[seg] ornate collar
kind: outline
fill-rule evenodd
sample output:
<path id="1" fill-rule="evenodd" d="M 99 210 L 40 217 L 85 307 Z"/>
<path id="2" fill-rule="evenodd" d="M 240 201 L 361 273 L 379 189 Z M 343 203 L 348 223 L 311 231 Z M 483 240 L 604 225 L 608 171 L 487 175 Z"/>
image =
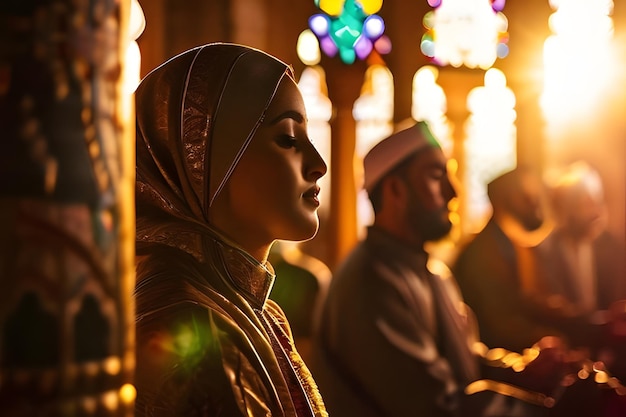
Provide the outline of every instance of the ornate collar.
<path id="1" fill-rule="evenodd" d="M 250 304 L 255 309 L 262 310 L 272 288 L 275 278 L 275 273 L 273 268 L 269 262 L 262 264 L 242 249 L 230 245 L 223 241 L 217 241 L 222 257 L 225 269 L 227 273 L 227 277 L 234 286 Z"/>

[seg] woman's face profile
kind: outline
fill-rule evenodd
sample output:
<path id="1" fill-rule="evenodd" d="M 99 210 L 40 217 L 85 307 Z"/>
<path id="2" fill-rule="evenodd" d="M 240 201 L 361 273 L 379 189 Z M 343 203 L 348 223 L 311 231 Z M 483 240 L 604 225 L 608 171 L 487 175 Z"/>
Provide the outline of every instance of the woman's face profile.
<path id="1" fill-rule="evenodd" d="M 223 214 L 214 216 L 215 225 L 242 245 L 270 243 L 277 239 L 299 241 L 312 238 L 316 234 L 319 224 L 317 210 L 319 206 L 317 180 L 327 172 L 327 166 L 308 137 L 305 106 L 299 89 L 290 77 L 284 76 L 262 122 L 217 200 L 215 208 Z"/>

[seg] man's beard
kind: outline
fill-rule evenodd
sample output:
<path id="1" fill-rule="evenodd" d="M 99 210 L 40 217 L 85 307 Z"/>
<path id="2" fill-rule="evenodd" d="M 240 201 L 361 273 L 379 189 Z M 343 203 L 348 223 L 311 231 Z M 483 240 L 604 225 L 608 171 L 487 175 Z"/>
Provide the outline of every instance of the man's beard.
<path id="1" fill-rule="evenodd" d="M 408 222 L 411 229 L 422 241 L 436 241 L 448 235 L 453 225 L 449 219 L 447 207 L 443 207 L 440 209 L 433 211 L 425 208 L 415 193 L 411 191 L 409 203 L 409 209 L 407 210 Z"/>

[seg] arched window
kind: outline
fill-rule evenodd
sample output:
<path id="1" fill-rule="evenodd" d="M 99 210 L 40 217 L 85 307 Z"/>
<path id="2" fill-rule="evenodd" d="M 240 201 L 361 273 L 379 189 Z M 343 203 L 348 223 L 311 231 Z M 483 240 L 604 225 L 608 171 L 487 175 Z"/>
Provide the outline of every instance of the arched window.
<path id="1" fill-rule="evenodd" d="M 590 0 L 568 1 L 550 0 L 550 4 L 555 11 L 549 18 L 549 25 L 552 35 L 546 39 L 544 46 L 544 84 L 541 105 L 546 119 L 547 135 L 548 139 L 554 139 L 561 134 L 569 135 L 567 128 L 576 127 L 578 121 L 588 120 L 597 114 L 596 110 L 614 85 L 615 77 L 613 71 L 621 67 L 613 61 L 613 52 L 611 43 L 614 29 L 611 15 L 613 8 L 613 0 Z"/>
<path id="2" fill-rule="evenodd" d="M 427 0 L 434 9 L 425 15 L 423 21 L 427 31 L 422 37 L 421 48 L 423 54 L 431 58 L 434 63 L 456 67 L 465 66 L 471 68 L 478 68 L 486 69 L 492 66 L 497 58 L 502 58 L 508 56 L 508 23 L 506 17 L 501 11 L 504 6 L 505 0 Z"/>
<path id="3" fill-rule="evenodd" d="M 388 67 L 380 64 L 375 64 L 368 67 L 366 71 L 360 97 L 355 101 L 353 108 L 353 116 L 356 122 L 356 134 L 355 157 L 357 161 L 361 161 L 368 151 L 381 140 L 393 133 L 394 93 L 394 87 L 393 76 Z M 366 226 L 373 222 L 373 211 L 366 191 L 361 188 L 362 182 L 362 167 L 361 163 L 355 163 L 355 170 L 357 190 L 357 213 L 358 233 L 362 235 Z"/>
<path id="4" fill-rule="evenodd" d="M 507 87 L 505 75 L 499 69 L 491 68 L 485 73 L 484 86 L 477 87 L 471 90 L 467 98 L 467 105 L 470 115 L 465 125 L 466 139 L 464 143 L 466 171 L 464 182 L 464 187 L 466 194 L 466 215 L 465 228 L 468 233 L 478 232 L 483 227 L 490 212 L 490 205 L 486 192 L 486 185 L 501 174 L 514 168 L 517 164 L 516 149 L 516 128 L 514 123 L 516 119 L 515 103 L 516 99 L 511 89 Z"/>
<path id="5" fill-rule="evenodd" d="M 453 148 L 453 141 L 451 135 L 451 125 L 446 115 L 447 109 L 447 100 L 446 95 L 442 87 L 437 83 L 437 79 L 439 71 L 436 67 L 428 65 L 419 69 L 413 77 L 411 114 L 413 119 L 417 121 L 426 121 L 441 145 L 446 155 L 451 156 Z"/>

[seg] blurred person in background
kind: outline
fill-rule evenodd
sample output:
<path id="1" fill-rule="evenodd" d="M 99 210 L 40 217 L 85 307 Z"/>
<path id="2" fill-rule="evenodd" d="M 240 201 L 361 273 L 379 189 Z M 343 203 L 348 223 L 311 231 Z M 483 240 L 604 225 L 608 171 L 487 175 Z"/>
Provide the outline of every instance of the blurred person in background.
<path id="1" fill-rule="evenodd" d="M 583 181 L 583 170 L 577 169 L 560 178 L 555 187 L 547 191 L 541 178 L 528 168 L 519 167 L 494 179 L 487 187 L 493 211 L 485 228 L 460 250 L 453 269 L 465 300 L 476 313 L 481 340 L 489 348 L 501 348 L 520 353 L 538 343 L 551 345 L 552 358 L 534 366 L 535 370 L 519 376 L 498 368 L 483 368 L 483 377 L 512 383 L 525 387 L 541 387 L 542 378 L 552 378 L 554 369 L 563 376 L 568 373 L 575 376 L 558 390 L 563 382 L 556 378 L 537 391 L 552 395 L 558 394 L 556 405 L 551 409 L 550 416 L 574 416 L 597 417 L 605 403 L 603 392 L 592 378 L 578 379 L 577 372 L 597 359 L 602 351 L 609 360 L 616 358 L 615 349 L 599 351 L 598 346 L 606 344 L 606 338 L 602 337 L 604 328 L 598 325 L 606 322 L 607 307 L 622 298 L 624 278 L 623 265 L 624 247 L 604 229 L 603 205 L 599 191 L 599 178 L 593 174 Z M 601 265 L 591 261 L 593 245 L 602 245 Z M 581 292 L 581 281 L 588 287 Z M 584 270 L 587 280 L 581 280 Z M 595 280 L 603 275 L 602 283 Z"/>
<path id="2" fill-rule="evenodd" d="M 603 182 L 598 172 L 585 161 L 576 161 L 557 174 L 550 185 L 550 205 L 556 226 L 539 248 L 547 266 L 545 297 L 546 302 L 551 308 L 565 310 L 578 317 L 581 325 L 572 331 L 570 337 L 575 344 L 590 349 L 589 354 L 595 359 L 604 361 L 609 370 L 619 375 L 622 380 L 626 380 L 626 331 L 623 324 L 626 310 L 626 243 L 607 229 L 608 214 L 605 203 Z"/>
<path id="3" fill-rule="evenodd" d="M 475 313 L 480 329 L 481 341 L 489 347 L 497 347 L 519 352 L 531 346 L 545 336 L 558 335 L 559 331 L 548 326 L 541 318 L 532 299 L 540 284 L 538 276 L 539 260 L 535 247 L 545 235 L 544 227 L 545 217 L 544 186 L 539 176 L 529 167 L 520 166 L 497 177 L 488 184 L 487 191 L 493 213 L 484 228 L 461 247 L 452 267 L 465 301 Z"/>
<path id="4" fill-rule="evenodd" d="M 588 316 L 591 321 L 603 322 L 612 303 L 626 298 L 626 251 L 625 242 L 617 237 L 607 229 L 607 215 L 602 180 L 597 171 L 584 161 L 578 161 L 568 166 L 554 181 L 550 188 L 550 205 L 555 222 L 555 229 L 540 246 L 550 268 L 547 275 L 547 291 L 556 298 L 553 303 L 557 304 L 561 302 L 568 305 L 579 314 Z"/>

